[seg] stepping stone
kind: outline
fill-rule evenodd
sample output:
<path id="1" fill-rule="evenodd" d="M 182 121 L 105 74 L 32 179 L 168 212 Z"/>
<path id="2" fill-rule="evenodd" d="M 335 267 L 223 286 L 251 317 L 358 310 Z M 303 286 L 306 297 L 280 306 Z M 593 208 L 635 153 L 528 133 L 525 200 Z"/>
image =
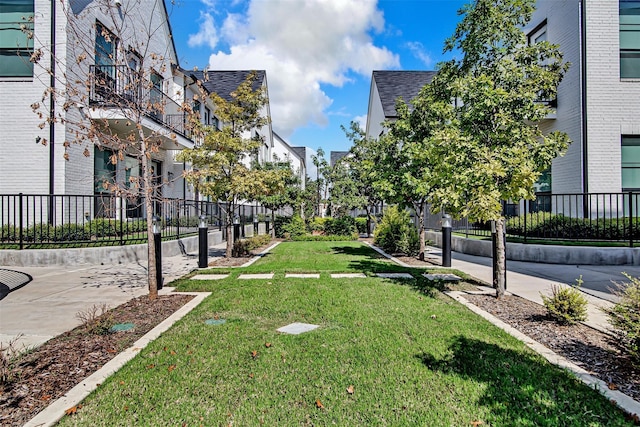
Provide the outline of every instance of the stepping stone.
<path id="1" fill-rule="evenodd" d="M 285 278 L 312 278 L 319 279 L 320 277 L 320 273 L 308 274 L 288 273 L 286 275 L 285 273 Z"/>
<path id="2" fill-rule="evenodd" d="M 279 332 L 289 334 L 296 335 L 311 331 L 319 327 L 319 325 L 308 324 L 304 323 L 293 323 L 280 328 L 276 330 Z"/>
<path id="3" fill-rule="evenodd" d="M 367 276 L 363 273 L 338 273 L 334 274 L 330 274 L 331 278 L 366 278 Z"/>
<path id="4" fill-rule="evenodd" d="M 446 273 L 448 274 L 423 274 L 423 276 L 429 280 L 434 281 L 438 280 L 441 281 L 458 281 L 462 280 L 462 278 L 454 274 Z"/>
<path id="5" fill-rule="evenodd" d="M 194 276 L 190 279 L 195 280 L 220 280 L 229 277 L 229 274 L 199 274 Z"/>
<path id="6" fill-rule="evenodd" d="M 408 273 L 376 273 L 377 276 L 382 278 L 395 279 L 399 278 L 402 279 L 413 279 L 412 275 Z"/>
<path id="7" fill-rule="evenodd" d="M 267 273 L 265 274 L 242 274 L 237 278 L 240 279 L 272 279 L 274 275 L 274 273 Z"/>

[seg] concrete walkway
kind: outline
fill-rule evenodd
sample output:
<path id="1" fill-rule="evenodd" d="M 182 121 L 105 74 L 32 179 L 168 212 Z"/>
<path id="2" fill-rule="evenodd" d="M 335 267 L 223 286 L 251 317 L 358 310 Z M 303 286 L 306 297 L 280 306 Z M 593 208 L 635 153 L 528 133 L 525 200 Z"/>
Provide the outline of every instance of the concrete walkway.
<path id="1" fill-rule="evenodd" d="M 32 275 L 33 280 L 25 286 L 10 292 L 0 302 L 0 345 L 4 345 L 20 336 L 15 348 L 19 350 L 39 345 L 51 338 L 72 329 L 81 323 L 75 315 L 96 305 L 106 304 L 110 307 L 115 307 L 134 298 L 148 293 L 146 259 L 139 262 L 114 265 L 88 265 L 72 267 L 53 266 L 49 267 L 0 267 Z M 165 285 L 197 268 L 197 253 L 163 258 L 162 268 Z M 211 247 L 209 253 L 210 259 L 224 255 L 224 243 Z"/>
<path id="2" fill-rule="evenodd" d="M 623 266 L 583 266 L 556 264 L 548 264 L 507 261 L 507 292 L 527 299 L 542 305 L 541 293 L 550 296 L 552 285 L 561 285 L 576 284 L 575 280 L 582 276 L 584 282 L 581 288 L 589 302 L 587 325 L 602 331 L 610 330 L 610 326 L 606 315 L 602 312 L 601 307 L 611 306 L 616 299 L 610 290 L 615 287 L 614 282 L 620 283 L 628 280 L 622 275 L 623 271 L 635 277 L 640 277 L 640 266 L 627 265 Z M 490 258 L 454 253 L 452 255 L 452 268 L 462 271 L 489 284 L 492 284 L 492 270 Z M 440 263 L 442 251 L 438 248 L 429 248 L 428 253 Z"/>

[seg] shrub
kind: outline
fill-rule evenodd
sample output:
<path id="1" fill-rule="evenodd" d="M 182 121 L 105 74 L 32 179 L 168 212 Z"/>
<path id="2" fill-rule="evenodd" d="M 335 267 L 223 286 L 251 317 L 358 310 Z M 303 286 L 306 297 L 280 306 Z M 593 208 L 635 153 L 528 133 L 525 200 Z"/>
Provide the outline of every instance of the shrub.
<path id="1" fill-rule="evenodd" d="M 288 222 L 282 224 L 280 228 L 281 233 L 281 237 L 292 238 L 300 236 L 306 234 L 306 226 L 303 219 L 299 215 L 295 215 L 290 217 Z"/>
<path id="2" fill-rule="evenodd" d="M 271 235 L 260 235 L 244 239 L 240 239 L 235 242 L 232 249 L 232 257 L 238 257 L 250 255 L 252 250 L 259 248 L 266 245 L 270 243 L 271 239 Z"/>
<path id="3" fill-rule="evenodd" d="M 358 239 L 358 236 L 355 234 L 349 236 L 333 235 L 316 235 L 304 234 L 306 235 L 297 236 L 290 240 L 297 241 L 353 241 Z"/>
<path id="4" fill-rule="evenodd" d="M 614 329 L 614 333 L 620 346 L 632 357 L 633 361 L 636 365 L 640 365 L 640 279 L 624 274 L 631 281 L 628 283 L 618 284 L 616 289 L 614 289 L 614 294 L 618 297 L 619 301 L 611 307 L 606 307 L 602 309 L 608 316 L 610 322 Z"/>
<path id="5" fill-rule="evenodd" d="M 588 302 L 579 290 L 579 288 L 583 282 L 581 275 L 576 281 L 577 287 L 552 285 L 552 296 L 541 295 L 543 303 L 547 310 L 550 317 L 559 322 L 572 324 L 579 321 L 583 321 L 587 319 L 587 306 Z"/>
<path id="6" fill-rule="evenodd" d="M 106 335 L 110 333 L 110 329 L 114 326 L 115 322 L 112 314 L 108 312 L 110 307 L 105 303 L 97 304 L 90 307 L 85 310 L 76 313 L 76 317 L 82 324 L 88 334 L 99 335 Z"/>
<path id="7" fill-rule="evenodd" d="M 310 232 L 324 232 L 325 230 L 325 224 L 332 219 L 329 217 L 314 217 L 313 219 L 309 221 L 307 227 Z"/>
<path id="8" fill-rule="evenodd" d="M 346 215 L 337 218 L 333 218 L 328 220 L 325 224 L 324 228 L 325 234 L 330 235 L 350 235 L 354 233 L 357 233 L 357 229 L 355 219 L 350 216 Z"/>
<path id="9" fill-rule="evenodd" d="M 85 227 L 88 233 L 97 237 L 101 237 L 118 236 L 121 234 L 121 227 L 123 232 L 125 231 L 124 226 L 120 220 L 116 220 L 101 218 L 96 218 L 87 223 Z"/>
<path id="10" fill-rule="evenodd" d="M 355 220 L 357 231 L 360 234 L 367 234 L 367 218 L 365 217 L 356 217 Z"/>
<path id="11" fill-rule="evenodd" d="M 405 210 L 399 210 L 395 205 L 386 209 L 380 222 L 377 226 L 374 233 L 374 243 L 390 254 L 401 253 L 409 255 L 417 255 L 419 248 L 419 237 L 417 231 L 410 220 L 409 213 Z"/>

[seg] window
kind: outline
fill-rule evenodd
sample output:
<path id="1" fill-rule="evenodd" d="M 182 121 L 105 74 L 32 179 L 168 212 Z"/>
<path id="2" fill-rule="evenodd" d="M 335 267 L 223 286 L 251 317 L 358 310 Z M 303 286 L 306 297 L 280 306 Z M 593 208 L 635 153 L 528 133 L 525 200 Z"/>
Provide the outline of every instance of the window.
<path id="1" fill-rule="evenodd" d="M 204 112 L 204 124 L 208 126 L 209 125 L 211 124 L 211 112 L 209 108 L 207 107 L 205 107 Z"/>
<path id="2" fill-rule="evenodd" d="M 100 194 L 109 193 L 109 189 L 105 188 L 105 183 L 114 183 L 116 174 L 116 165 L 112 163 L 111 158 L 113 154 L 112 150 L 104 149 L 102 150 L 95 146 L 94 153 L 94 190 L 95 194 Z"/>
<path id="3" fill-rule="evenodd" d="M 620 0 L 619 5 L 619 28 L 620 50 L 620 78 L 640 78 L 640 1 Z"/>
<path id="4" fill-rule="evenodd" d="M 543 41 L 547 41 L 547 21 L 545 20 L 533 29 L 527 36 L 529 46 Z"/>
<path id="5" fill-rule="evenodd" d="M 116 37 L 102 24 L 100 22 L 96 22 L 95 47 L 95 65 L 103 67 L 114 66 L 115 64 L 117 41 Z"/>
<path id="6" fill-rule="evenodd" d="M 636 191 L 640 190 L 640 136 L 622 136 L 621 159 L 622 181 L 622 191 Z"/>
<path id="7" fill-rule="evenodd" d="M 32 53 L 33 53 L 34 7 L 34 0 L 0 0 L 0 77 L 33 77 L 33 63 L 29 61 Z"/>

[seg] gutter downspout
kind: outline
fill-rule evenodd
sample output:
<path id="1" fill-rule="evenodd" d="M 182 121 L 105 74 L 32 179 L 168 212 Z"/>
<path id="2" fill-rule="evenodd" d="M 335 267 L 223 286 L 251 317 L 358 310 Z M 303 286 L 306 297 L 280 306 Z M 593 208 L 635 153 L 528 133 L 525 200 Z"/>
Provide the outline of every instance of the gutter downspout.
<path id="1" fill-rule="evenodd" d="M 581 59 L 581 120 L 582 124 L 581 128 L 582 150 L 582 189 L 583 193 L 588 193 L 589 189 L 588 180 L 588 146 L 587 142 L 588 138 L 587 117 L 587 62 L 586 58 L 587 54 L 586 37 L 586 4 L 585 0 L 580 0 L 580 43 L 581 47 L 580 51 Z"/>
<path id="2" fill-rule="evenodd" d="M 56 69 L 55 65 L 56 57 L 56 0 L 51 0 L 51 22 L 50 37 L 51 41 L 50 72 L 50 108 L 49 139 L 49 194 L 51 198 L 49 205 L 49 222 L 54 224 L 55 202 L 55 198 L 53 197 L 55 190 L 55 98 L 56 76 Z"/>

